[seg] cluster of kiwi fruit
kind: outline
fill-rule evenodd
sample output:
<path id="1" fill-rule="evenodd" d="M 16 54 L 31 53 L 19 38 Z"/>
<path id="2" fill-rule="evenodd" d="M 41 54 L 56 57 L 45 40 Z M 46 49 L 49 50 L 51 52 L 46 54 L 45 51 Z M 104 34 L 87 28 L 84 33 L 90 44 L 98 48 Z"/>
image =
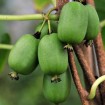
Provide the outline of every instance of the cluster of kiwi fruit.
<path id="1" fill-rule="evenodd" d="M 33 71 L 34 71 L 38 64 L 39 64 L 44 74 L 43 81 L 43 89 L 45 97 L 51 101 L 52 102 L 56 104 L 60 103 L 66 100 L 69 95 L 70 91 L 71 81 L 70 74 L 68 68 L 68 56 L 66 48 L 65 50 L 65 45 L 69 44 L 71 46 L 77 44 L 79 44 L 84 41 L 89 42 L 90 40 L 94 40 L 97 36 L 99 31 L 99 19 L 96 11 L 95 8 L 88 4 L 89 5 L 84 5 L 79 2 L 73 1 L 75 2 L 70 2 L 65 4 L 62 9 L 59 18 L 59 22 L 51 21 L 51 25 L 52 33 L 49 34 L 48 29 L 48 25 L 46 22 L 43 27 L 43 28 L 40 33 L 38 31 L 40 28 L 42 23 L 37 26 L 36 30 L 37 34 L 41 36 L 37 37 L 34 35 L 26 34 L 28 35 L 23 35 L 16 43 L 10 52 L 8 61 L 9 65 L 17 74 L 21 74 L 25 75 L 29 74 Z"/>

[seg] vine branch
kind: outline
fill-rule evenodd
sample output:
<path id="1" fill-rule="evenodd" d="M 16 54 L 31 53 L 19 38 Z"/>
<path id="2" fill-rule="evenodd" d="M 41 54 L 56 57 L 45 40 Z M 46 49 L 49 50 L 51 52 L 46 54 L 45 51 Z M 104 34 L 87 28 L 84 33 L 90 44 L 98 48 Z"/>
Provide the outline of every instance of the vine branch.
<path id="1" fill-rule="evenodd" d="M 88 64 L 88 63 L 85 57 L 81 48 L 77 45 L 73 46 L 75 53 L 77 57 L 82 68 L 82 69 L 87 77 L 90 83 L 90 85 L 92 85 L 96 79 L 95 78 L 89 65 Z"/>
<path id="2" fill-rule="evenodd" d="M 97 58 L 99 70 L 99 72 L 101 76 L 104 75 L 105 75 L 105 53 L 103 45 L 101 32 L 99 32 L 98 36 L 94 41 L 95 47 Z M 102 99 L 104 105 L 105 103 L 105 82 L 103 82 L 100 88 Z M 94 0 L 86 0 L 87 2 L 88 3 L 94 6 L 95 8 Z"/>
<path id="3" fill-rule="evenodd" d="M 77 45 L 73 46 L 75 53 L 78 59 L 83 71 L 85 74 L 87 78 L 90 85 L 91 87 L 92 85 L 95 81 L 96 80 L 90 67 L 84 55 L 82 49 L 78 46 L 80 45 Z M 100 98 L 101 100 L 100 95 L 100 91 L 97 89 L 96 99 L 99 105 L 100 104 L 101 105 L 101 101 Z"/>
<path id="4" fill-rule="evenodd" d="M 60 13 L 61 8 L 62 10 L 63 5 L 67 3 L 68 2 L 70 1 L 68 0 L 56 0 L 57 10 L 58 8 L 58 13 Z"/>
<path id="5" fill-rule="evenodd" d="M 99 34 L 95 41 L 94 40 L 95 46 L 95 47 L 97 58 L 98 65 L 100 76 L 105 75 L 105 53 L 102 40 L 101 33 L 99 33 Z M 105 103 L 105 82 L 103 82 L 100 86 L 101 96 L 102 94 L 103 103 Z"/>
<path id="6" fill-rule="evenodd" d="M 87 91 L 83 88 L 80 80 L 76 66 L 73 54 L 74 53 L 68 50 L 68 56 L 70 68 L 74 82 L 76 86 L 76 87 L 81 99 L 82 105 L 90 105 L 88 100 L 87 99 L 87 95 L 88 95 Z"/>
<path id="7" fill-rule="evenodd" d="M 73 79 L 75 83 L 77 89 L 80 96 L 81 101 L 83 105 L 89 105 L 89 101 L 86 99 L 87 95 L 88 94 L 82 86 L 79 76 L 77 70 L 76 65 L 74 59 L 73 52 L 70 52 L 68 48 L 68 59 L 72 74 Z M 56 0 L 57 4 L 56 2 L 57 5 L 58 13 L 60 13 L 60 11 L 63 5 L 67 3 L 68 2 L 70 1 L 68 0 Z"/>
<path id="8" fill-rule="evenodd" d="M 88 99 L 93 99 L 95 97 L 97 86 L 98 88 L 99 84 L 103 82 L 104 80 L 105 82 L 105 75 L 104 75 L 100 77 L 94 82 L 94 83 L 91 88 L 90 93 L 88 97 Z"/>
<path id="9" fill-rule="evenodd" d="M 0 20 L 7 20 L 11 21 L 15 20 L 19 20 L 23 21 L 28 20 L 41 20 L 45 18 L 43 14 L 30 14 L 26 15 L 0 15 Z M 52 20 L 58 20 L 58 15 L 49 15 L 49 19 Z"/>
<path id="10" fill-rule="evenodd" d="M 97 56 L 97 60 L 98 62 L 100 75 L 105 75 L 105 53 L 102 40 L 101 33 L 99 33 L 98 37 L 94 40 L 96 52 Z M 105 89 L 105 88 L 104 87 L 104 89 Z"/>
<path id="11" fill-rule="evenodd" d="M 95 6 L 94 1 L 95 0 L 86 0 L 87 3 L 92 5 Z"/>
<path id="12" fill-rule="evenodd" d="M 54 6 L 55 8 L 56 6 L 56 0 L 51 0 Z"/>
<path id="13" fill-rule="evenodd" d="M 11 50 L 13 47 L 13 45 L 5 44 L 0 44 L 0 49 L 4 49 Z"/>

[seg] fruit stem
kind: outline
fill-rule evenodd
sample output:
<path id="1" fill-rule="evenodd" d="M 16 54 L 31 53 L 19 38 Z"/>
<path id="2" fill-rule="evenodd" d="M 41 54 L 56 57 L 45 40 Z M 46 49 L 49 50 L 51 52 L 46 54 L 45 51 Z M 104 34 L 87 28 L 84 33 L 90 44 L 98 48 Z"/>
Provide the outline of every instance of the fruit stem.
<path id="1" fill-rule="evenodd" d="M 48 20 L 48 24 L 49 34 L 51 34 L 51 25 L 50 20 Z"/>
<path id="2" fill-rule="evenodd" d="M 49 16 L 52 11 L 57 10 L 57 8 L 55 7 L 53 8 L 52 8 L 47 12 L 46 16 Z"/>
<path id="3" fill-rule="evenodd" d="M 55 8 L 56 6 L 56 0 L 52 0 L 52 4 L 53 4 Z"/>
<path id="4" fill-rule="evenodd" d="M 103 83 L 101 82 L 105 81 L 105 75 L 104 75 L 100 77 L 93 83 L 93 84 L 91 88 L 90 93 L 88 97 L 88 99 L 92 100 L 95 96 L 97 87 L 101 84 L 99 83 Z"/>
<path id="5" fill-rule="evenodd" d="M 4 49 L 11 50 L 13 46 L 14 45 L 4 44 L 0 44 L 0 49 Z"/>
<path id="6" fill-rule="evenodd" d="M 40 33 L 43 28 L 46 21 L 49 20 L 49 16 L 52 11 L 57 9 L 55 8 L 55 6 L 54 8 L 52 8 L 48 11 L 46 15 L 43 14 L 44 19 L 42 24 L 39 30 Z"/>
<path id="7" fill-rule="evenodd" d="M 44 20 L 39 30 L 39 32 L 41 32 L 43 28 L 45 23 L 46 23 L 46 20 Z"/>
<path id="8" fill-rule="evenodd" d="M 8 21 L 6 20 L 11 21 L 16 20 L 14 21 L 19 20 L 23 21 L 28 20 L 42 20 L 46 17 L 43 16 L 43 14 L 30 14 L 26 15 L 0 15 L 0 20 L 3 20 Z M 49 15 L 49 19 L 52 20 L 58 20 L 58 17 L 60 16 L 56 15 Z"/>

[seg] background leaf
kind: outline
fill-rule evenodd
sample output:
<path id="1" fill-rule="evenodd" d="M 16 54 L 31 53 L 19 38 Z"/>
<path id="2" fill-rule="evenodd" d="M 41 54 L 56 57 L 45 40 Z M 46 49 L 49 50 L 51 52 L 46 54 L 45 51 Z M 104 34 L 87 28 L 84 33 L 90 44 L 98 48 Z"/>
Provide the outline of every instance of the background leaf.
<path id="1" fill-rule="evenodd" d="M 100 23 L 102 20 L 105 20 L 105 0 L 95 0 L 96 9 L 98 13 L 100 19 Z M 102 30 L 102 36 L 104 47 L 105 49 L 105 26 Z"/>
<path id="2" fill-rule="evenodd" d="M 105 19 L 105 0 L 95 0 L 96 9 L 98 13 L 100 20 L 101 21 Z"/>
<path id="3" fill-rule="evenodd" d="M 9 51 L 4 49 L 0 49 L 0 73 L 2 71 L 4 66 L 7 59 L 6 59 L 9 52 Z M 5 34 L 0 35 L 0 43 L 7 44 L 11 43 L 10 42 L 10 37 L 8 33 L 3 33 Z"/>
<path id="4" fill-rule="evenodd" d="M 103 27 L 102 30 L 102 36 L 104 47 L 105 49 L 105 27 Z"/>

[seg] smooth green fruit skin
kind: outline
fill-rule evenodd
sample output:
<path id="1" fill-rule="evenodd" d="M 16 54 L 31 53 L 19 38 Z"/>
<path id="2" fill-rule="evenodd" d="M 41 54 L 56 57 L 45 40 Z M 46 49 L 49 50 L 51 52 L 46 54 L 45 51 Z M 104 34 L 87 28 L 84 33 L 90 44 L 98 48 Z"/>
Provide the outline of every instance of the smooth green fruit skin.
<path id="1" fill-rule="evenodd" d="M 47 21 L 44 25 L 44 26 L 41 32 L 40 39 L 46 35 L 48 35 L 48 25 Z M 53 33 L 56 33 L 57 31 L 57 25 L 58 27 L 57 23 L 58 22 L 52 21 L 51 22 L 51 29 Z M 42 24 L 42 22 L 35 28 L 35 32 L 39 31 L 40 28 Z"/>
<path id="2" fill-rule="evenodd" d="M 87 40 L 92 40 L 96 38 L 98 34 L 99 30 L 99 26 L 100 22 L 99 24 L 99 18 L 97 13 L 94 7 L 88 4 L 87 6 L 86 4 L 86 8 L 88 12 L 88 23 L 87 32 L 85 38 Z"/>
<path id="3" fill-rule="evenodd" d="M 66 42 L 70 44 L 77 44 L 82 42 L 85 36 L 87 28 L 88 20 L 88 14 L 86 9 L 85 6 L 78 2 L 70 2 L 66 4 L 65 4 L 62 9 L 61 12 L 58 25 L 58 37 L 61 41 Z"/>
<path id="4" fill-rule="evenodd" d="M 47 35 L 42 38 L 39 44 L 38 49 L 38 57 L 40 66 L 42 71 L 46 74 L 53 75 L 58 74 L 58 75 L 64 72 L 65 72 L 66 68 L 67 70 L 68 62 L 68 57 L 67 52 L 68 51 L 64 50 L 64 44 L 62 44 L 60 40 L 59 41 L 58 37 L 56 33 L 52 33 L 54 34 Z"/>
<path id="5" fill-rule="evenodd" d="M 14 46 L 9 55 L 8 62 L 10 67 L 16 72 L 20 74 L 26 75 L 30 73 L 34 70 L 38 63 L 38 54 L 37 56 L 38 46 L 39 40 L 37 39 L 33 36 L 29 34 L 25 34 L 27 35 L 22 36 L 17 42 Z"/>
<path id="6" fill-rule="evenodd" d="M 55 82 L 51 83 L 51 79 L 52 77 L 48 75 L 44 75 L 43 82 L 43 92 L 45 97 L 50 101 L 57 104 L 65 101 L 69 95 L 70 93 L 71 81 L 70 72 L 67 70 L 66 72 L 60 75 L 61 81 L 56 83 Z"/>

